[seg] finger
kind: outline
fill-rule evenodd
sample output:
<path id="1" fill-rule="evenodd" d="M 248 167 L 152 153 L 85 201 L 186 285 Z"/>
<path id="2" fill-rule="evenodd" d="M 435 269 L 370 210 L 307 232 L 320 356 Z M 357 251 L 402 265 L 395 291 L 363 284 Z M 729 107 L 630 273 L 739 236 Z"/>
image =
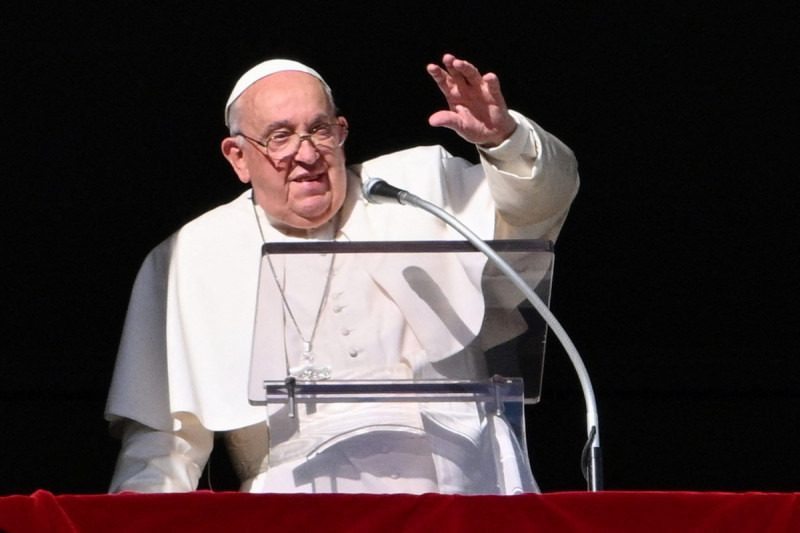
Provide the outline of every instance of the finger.
<path id="1" fill-rule="evenodd" d="M 440 85 L 445 82 L 448 75 L 442 68 L 435 64 L 431 63 L 426 66 L 426 70 L 436 83 Z"/>
<path id="2" fill-rule="evenodd" d="M 497 76 L 493 73 L 488 73 L 481 78 L 485 84 L 489 95 L 491 99 L 500 104 L 505 105 L 505 101 L 501 89 L 499 80 Z"/>
<path id="3" fill-rule="evenodd" d="M 448 53 L 443 55 L 442 59 L 442 63 L 446 69 L 448 69 L 452 68 L 452 64 L 455 59 L 456 59 L 454 55 Z"/>
<path id="4" fill-rule="evenodd" d="M 463 61 L 450 54 L 446 54 L 443 58 L 442 62 L 447 73 L 450 77 L 454 85 L 469 83 L 461 71 L 456 64 Z"/>
<path id="5" fill-rule="evenodd" d="M 451 111 L 442 110 L 434 113 L 429 117 L 429 125 L 436 127 L 446 127 L 458 131 L 460 125 L 460 121 L 458 115 Z"/>
<path id="6" fill-rule="evenodd" d="M 441 92 L 447 95 L 450 93 L 452 85 L 452 80 L 447 72 L 437 65 L 433 64 L 429 64 L 427 67 L 427 71 L 439 88 Z"/>
<path id="7" fill-rule="evenodd" d="M 452 63 L 453 69 L 458 72 L 467 83 L 475 86 L 480 85 L 482 78 L 478 69 L 468 61 L 459 59 L 454 59 Z"/>

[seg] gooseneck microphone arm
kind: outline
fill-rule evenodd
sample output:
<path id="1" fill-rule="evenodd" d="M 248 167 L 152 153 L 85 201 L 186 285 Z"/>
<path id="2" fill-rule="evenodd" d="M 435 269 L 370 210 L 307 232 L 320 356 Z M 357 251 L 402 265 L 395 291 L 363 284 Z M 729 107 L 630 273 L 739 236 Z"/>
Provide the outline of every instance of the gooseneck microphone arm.
<path id="1" fill-rule="evenodd" d="M 588 372 L 576 348 L 564 329 L 549 309 L 513 268 L 494 251 L 491 247 L 457 219 L 439 207 L 404 190 L 395 187 L 380 178 L 371 178 L 363 185 L 362 192 L 366 200 L 372 203 L 380 203 L 395 202 L 420 208 L 439 218 L 459 232 L 480 251 L 486 255 L 518 288 L 542 317 L 562 344 L 576 371 L 581 385 L 586 406 L 587 428 L 587 440 L 582 458 L 582 470 L 590 491 L 594 492 L 602 490 L 602 466 L 599 430 L 599 423 L 595 398 Z"/>

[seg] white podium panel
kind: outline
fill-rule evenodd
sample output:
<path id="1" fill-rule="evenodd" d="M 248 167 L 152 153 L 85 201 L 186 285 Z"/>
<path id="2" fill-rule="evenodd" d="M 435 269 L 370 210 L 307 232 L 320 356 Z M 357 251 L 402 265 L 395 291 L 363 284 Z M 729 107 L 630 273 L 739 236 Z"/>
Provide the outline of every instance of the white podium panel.
<path id="1" fill-rule="evenodd" d="M 465 241 L 266 243 L 263 250 L 249 389 L 250 402 L 268 409 L 270 448 L 268 476 L 287 491 L 316 492 L 433 492 L 475 494 L 509 494 L 536 491 L 525 444 L 524 404 L 539 401 L 547 328 L 517 288 Z M 489 241 L 547 304 L 551 288 L 553 255 L 551 243 L 537 241 Z"/>

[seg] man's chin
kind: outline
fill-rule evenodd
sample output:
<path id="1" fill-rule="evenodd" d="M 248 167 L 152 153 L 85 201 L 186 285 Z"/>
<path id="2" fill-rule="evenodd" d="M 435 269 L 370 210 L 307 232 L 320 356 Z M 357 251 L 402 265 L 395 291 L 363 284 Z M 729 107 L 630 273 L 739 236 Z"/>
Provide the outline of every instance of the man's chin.
<path id="1" fill-rule="evenodd" d="M 327 203 L 321 207 L 308 208 L 295 211 L 293 218 L 296 220 L 298 225 L 296 227 L 304 229 L 312 229 L 320 226 L 328 222 L 333 217 L 334 213 L 330 208 L 330 203 Z"/>

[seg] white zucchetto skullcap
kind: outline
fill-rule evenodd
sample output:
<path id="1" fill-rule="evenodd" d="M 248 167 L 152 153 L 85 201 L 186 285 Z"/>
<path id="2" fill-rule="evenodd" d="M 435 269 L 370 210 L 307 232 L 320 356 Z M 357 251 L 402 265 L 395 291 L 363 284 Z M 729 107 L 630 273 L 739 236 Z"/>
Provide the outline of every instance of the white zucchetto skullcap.
<path id="1" fill-rule="evenodd" d="M 303 64 L 296 61 L 284 59 L 271 59 L 263 62 L 253 67 L 242 75 L 235 85 L 228 99 L 225 109 L 225 124 L 229 127 L 229 116 L 230 108 L 234 101 L 249 87 L 258 80 L 275 73 L 286 71 L 297 71 L 309 74 L 320 80 L 324 86 L 326 91 L 330 94 L 330 88 L 320 74 L 313 69 Z"/>

